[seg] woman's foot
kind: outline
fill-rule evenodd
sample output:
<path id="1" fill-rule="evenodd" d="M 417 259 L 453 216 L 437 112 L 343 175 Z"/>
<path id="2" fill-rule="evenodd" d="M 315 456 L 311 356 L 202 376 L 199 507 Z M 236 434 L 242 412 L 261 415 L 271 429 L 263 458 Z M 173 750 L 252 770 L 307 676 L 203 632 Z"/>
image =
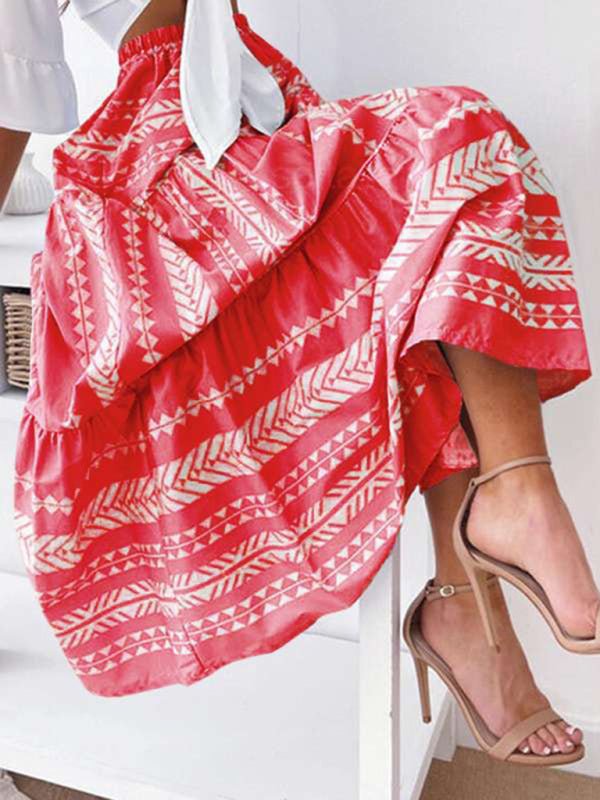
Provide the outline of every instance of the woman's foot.
<path id="1" fill-rule="evenodd" d="M 561 496 L 550 465 L 541 463 L 511 469 L 480 485 L 476 491 L 467 522 L 467 537 L 472 544 L 486 554 L 527 571 L 540 583 L 547 595 L 558 619 L 565 632 L 576 637 L 594 637 L 600 597 L 580 539 L 569 511 Z"/>
<path id="2" fill-rule="evenodd" d="M 490 589 L 495 620 L 501 647 L 500 652 L 490 648 L 486 640 L 473 593 L 468 592 L 424 603 L 421 614 L 421 632 L 429 644 L 450 666 L 462 690 L 466 693 L 489 728 L 495 735 L 501 736 L 524 718 L 548 706 L 548 699 L 537 689 L 524 653 L 513 629 L 499 583 L 493 582 Z M 563 721 L 546 725 L 520 743 L 518 750 L 524 753 L 532 752 L 538 755 L 548 755 L 559 752 L 570 753 L 583 739 L 582 732 Z"/>

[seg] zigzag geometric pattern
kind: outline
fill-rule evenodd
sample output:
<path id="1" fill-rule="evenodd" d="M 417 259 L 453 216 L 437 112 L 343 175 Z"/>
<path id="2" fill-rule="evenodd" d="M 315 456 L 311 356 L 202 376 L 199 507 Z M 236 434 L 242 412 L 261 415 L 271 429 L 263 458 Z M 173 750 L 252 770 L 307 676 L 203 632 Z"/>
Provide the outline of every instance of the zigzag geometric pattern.
<path id="1" fill-rule="evenodd" d="M 290 60 L 251 29 L 245 14 L 233 15 L 243 39 L 279 82 L 287 105 L 284 125 L 269 138 L 243 118 L 240 134 L 213 171 L 207 169 L 185 126 L 178 92 L 182 29 L 173 25 L 136 38 L 121 49 L 118 85 L 101 109 L 55 150 L 56 195 L 43 248 L 32 264 L 33 332 L 30 388 L 19 428 L 15 473 L 14 516 L 22 553 L 37 599 L 73 670 L 90 692 L 106 696 L 130 694 L 175 683 L 190 684 L 239 659 L 277 649 L 321 617 L 356 602 L 392 550 L 410 494 L 476 462 L 460 424 L 461 394 L 435 342 L 451 341 L 536 370 L 542 399 L 566 392 L 591 374 L 575 279 L 556 195 L 529 143 L 488 97 L 468 87 L 393 88 L 359 97 L 325 101 Z"/>

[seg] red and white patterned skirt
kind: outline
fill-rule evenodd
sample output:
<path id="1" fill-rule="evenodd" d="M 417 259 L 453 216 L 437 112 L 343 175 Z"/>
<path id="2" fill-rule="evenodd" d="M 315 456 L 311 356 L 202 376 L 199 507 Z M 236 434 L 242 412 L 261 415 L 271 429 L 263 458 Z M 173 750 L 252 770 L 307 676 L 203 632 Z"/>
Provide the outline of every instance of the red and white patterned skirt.
<path id="1" fill-rule="evenodd" d="M 323 100 L 295 65 L 251 28 L 244 13 L 234 19 L 245 42 L 278 80 L 286 97 L 286 123 L 270 138 L 243 121 L 239 137 L 210 173 L 184 124 L 178 90 L 182 26 L 160 28 L 129 41 L 121 50 L 118 86 L 95 113 L 55 151 L 57 195 L 51 210 L 44 249 L 32 263 L 32 380 L 19 430 L 14 497 L 18 533 L 29 575 L 44 613 L 74 671 L 90 692 L 112 697 L 177 683 L 192 684 L 231 662 L 279 648 L 323 615 L 354 604 L 392 550 L 409 495 L 477 462 L 459 422 L 462 397 L 436 341 L 455 343 L 537 371 L 541 399 L 567 392 L 591 373 L 563 223 L 551 184 L 525 138 L 486 95 L 462 86 L 403 88 L 334 101 Z"/>

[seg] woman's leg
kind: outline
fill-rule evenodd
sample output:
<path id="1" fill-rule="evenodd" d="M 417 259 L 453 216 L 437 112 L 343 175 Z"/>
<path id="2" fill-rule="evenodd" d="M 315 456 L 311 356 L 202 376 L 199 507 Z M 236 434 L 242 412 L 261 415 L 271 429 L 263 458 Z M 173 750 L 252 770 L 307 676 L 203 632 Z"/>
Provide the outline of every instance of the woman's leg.
<path id="1" fill-rule="evenodd" d="M 520 567 L 531 573 L 542 585 L 563 627 L 574 636 L 594 636 L 600 596 L 571 515 L 561 496 L 550 464 L 534 464 L 510 470 L 479 487 L 474 499 L 468 523 L 468 535 L 471 542 L 485 553 Z M 453 345 L 441 343 L 442 349 L 460 387 L 477 444 L 481 473 L 505 461 L 547 452 L 536 378 L 533 370 L 512 366 L 483 354 Z"/>
<path id="2" fill-rule="evenodd" d="M 549 704 L 537 688 L 522 649 L 512 627 L 500 586 L 492 588 L 493 609 L 501 643 L 500 653 L 488 646 L 472 592 L 426 604 L 423 609 L 421 626 L 423 634 L 432 646 L 452 668 L 462 689 L 467 693 L 492 731 L 500 736 L 520 720 Z M 466 490 L 468 480 L 477 470 L 470 470 L 453 475 L 425 492 L 425 498 L 432 529 L 436 556 L 436 581 L 445 584 L 467 583 L 468 579 L 453 549 L 451 532 L 454 519 Z M 526 753 L 526 747 L 537 754 L 548 754 L 553 751 L 569 752 L 582 741 L 582 733 L 561 721 L 542 727 L 519 746 Z"/>

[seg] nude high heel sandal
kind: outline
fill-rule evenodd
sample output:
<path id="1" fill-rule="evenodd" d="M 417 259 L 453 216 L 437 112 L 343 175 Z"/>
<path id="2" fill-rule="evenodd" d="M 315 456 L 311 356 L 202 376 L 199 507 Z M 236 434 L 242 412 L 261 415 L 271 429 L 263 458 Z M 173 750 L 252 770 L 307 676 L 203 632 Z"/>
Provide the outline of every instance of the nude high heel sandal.
<path id="1" fill-rule="evenodd" d="M 489 644 L 497 649 L 499 646 L 494 629 L 488 590 L 485 579 L 487 575 L 496 575 L 506 580 L 522 592 L 533 604 L 543 616 L 560 645 L 570 652 L 591 654 L 600 653 L 600 610 L 596 622 L 596 631 L 594 637 L 576 637 L 569 634 L 562 627 L 545 592 L 537 580 L 529 573 L 516 566 L 496 559 L 484 553 L 470 543 L 466 533 L 466 527 L 471 504 L 477 488 L 483 483 L 512 468 L 535 463 L 551 463 L 551 458 L 539 455 L 522 458 L 507 462 L 469 481 L 469 486 L 457 514 L 453 530 L 454 548 L 466 571 L 475 594 Z"/>
<path id="2" fill-rule="evenodd" d="M 532 766 L 554 766 L 579 761 L 585 754 L 584 744 L 576 746 L 571 753 L 554 753 L 546 756 L 522 753 L 516 749 L 522 741 L 546 724 L 563 719 L 549 706 L 536 712 L 518 723 L 501 737 L 496 736 L 488 727 L 469 698 L 462 690 L 450 666 L 434 651 L 423 637 L 420 626 L 421 610 L 426 602 L 452 597 L 456 594 L 472 590 L 471 584 L 437 586 L 430 580 L 408 609 L 403 623 L 403 636 L 414 659 L 420 696 L 423 722 L 431 722 L 431 710 L 428 669 L 434 670 L 446 685 L 456 700 L 479 746 L 491 757 L 502 761 Z M 485 582 L 497 581 L 496 576 L 489 576 Z"/>

